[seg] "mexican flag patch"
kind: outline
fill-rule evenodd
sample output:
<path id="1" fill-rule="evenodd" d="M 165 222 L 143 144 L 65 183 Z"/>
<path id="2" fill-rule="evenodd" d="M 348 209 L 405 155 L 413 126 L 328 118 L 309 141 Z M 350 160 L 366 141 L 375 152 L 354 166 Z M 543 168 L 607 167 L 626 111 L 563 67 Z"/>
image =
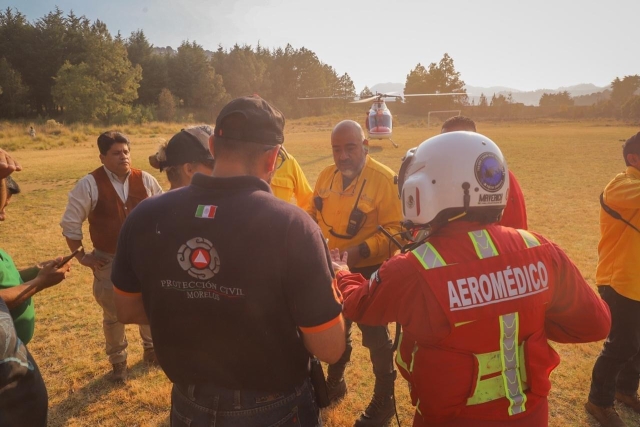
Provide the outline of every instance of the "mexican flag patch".
<path id="1" fill-rule="evenodd" d="M 202 218 L 214 218 L 217 207 L 218 206 L 210 205 L 198 205 L 195 217 Z"/>

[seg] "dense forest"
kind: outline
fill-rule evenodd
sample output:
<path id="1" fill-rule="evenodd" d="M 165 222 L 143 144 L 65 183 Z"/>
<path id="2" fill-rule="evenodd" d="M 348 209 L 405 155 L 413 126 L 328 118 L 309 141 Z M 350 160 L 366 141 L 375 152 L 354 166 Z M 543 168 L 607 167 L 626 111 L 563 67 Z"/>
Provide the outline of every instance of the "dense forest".
<path id="1" fill-rule="evenodd" d="M 348 101 L 372 95 L 368 87 L 358 94 L 348 73 L 339 75 L 332 66 L 322 62 L 314 52 L 304 47 L 296 48 L 290 45 L 274 48 L 244 45 L 207 51 L 195 41 L 185 41 L 175 49 L 154 47 L 141 29 L 124 38 L 121 34 L 112 35 L 104 22 L 65 12 L 57 8 L 34 22 L 15 9 L 0 10 L 0 119 L 54 119 L 67 122 L 140 123 L 154 120 L 173 121 L 211 121 L 219 109 L 232 98 L 255 93 L 272 102 L 291 118 L 325 114 L 337 111 L 362 111 L 362 106 L 349 106 Z M 615 78 L 608 94 L 589 106 L 577 105 L 567 92 L 543 95 L 538 108 L 516 103 L 507 95 L 481 96 L 477 104 L 465 95 L 454 97 L 408 98 L 394 105 L 394 111 L 412 115 L 423 115 L 432 110 L 460 109 L 471 115 L 502 118 L 553 115 L 573 117 L 610 117 L 640 119 L 640 75 Z M 424 66 L 419 63 L 407 75 L 404 93 L 465 92 L 465 85 L 450 56 L 446 52 L 440 61 Z M 329 99 L 299 100 L 307 97 L 325 97 Z"/>

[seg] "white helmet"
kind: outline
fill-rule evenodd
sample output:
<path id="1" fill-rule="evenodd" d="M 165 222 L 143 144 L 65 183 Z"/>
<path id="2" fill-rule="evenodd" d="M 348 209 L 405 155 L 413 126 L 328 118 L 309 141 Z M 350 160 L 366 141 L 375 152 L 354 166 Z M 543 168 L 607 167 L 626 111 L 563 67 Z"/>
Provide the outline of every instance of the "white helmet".
<path id="1" fill-rule="evenodd" d="M 430 233 L 434 228 L 465 215 L 479 215 L 490 221 L 498 221 L 506 203 L 509 185 L 507 165 L 503 155 L 497 145 L 484 135 L 473 132 L 458 131 L 441 134 L 422 142 L 419 146 L 408 151 L 403 161 L 398 178 L 399 194 L 403 204 L 404 225 L 411 229 L 427 229 Z M 421 233 L 420 239 L 426 236 Z"/>

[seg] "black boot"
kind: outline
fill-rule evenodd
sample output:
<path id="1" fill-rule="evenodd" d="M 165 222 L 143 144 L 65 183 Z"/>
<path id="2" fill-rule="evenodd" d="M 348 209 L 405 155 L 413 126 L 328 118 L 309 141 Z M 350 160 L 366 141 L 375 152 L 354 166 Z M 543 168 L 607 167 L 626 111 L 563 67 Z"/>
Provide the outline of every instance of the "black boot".
<path id="1" fill-rule="evenodd" d="M 396 413 L 395 407 L 394 388 L 394 384 L 396 376 L 396 371 L 389 374 L 376 376 L 374 390 L 374 394 L 371 401 L 366 409 L 355 423 L 354 427 L 381 427 L 387 424 Z"/>
<path id="2" fill-rule="evenodd" d="M 344 398 L 347 392 L 347 386 L 344 377 L 344 373 L 346 368 L 346 364 L 349 362 L 352 349 L 351 347 L 347 347 L 338 362 L 328 366 L 328 370 L 326 382 L 329 401 L 332 405 L 338 402 Z"/>
<path id="3" fill-rule="evenodd" d="M 347 392 L 347 385 L 344 376 L 338 379 L 334 378 L 327 378 L 327 392 L 330 404 L 331 405 L 335 404 L 342 400 L 345 396 Z"/>

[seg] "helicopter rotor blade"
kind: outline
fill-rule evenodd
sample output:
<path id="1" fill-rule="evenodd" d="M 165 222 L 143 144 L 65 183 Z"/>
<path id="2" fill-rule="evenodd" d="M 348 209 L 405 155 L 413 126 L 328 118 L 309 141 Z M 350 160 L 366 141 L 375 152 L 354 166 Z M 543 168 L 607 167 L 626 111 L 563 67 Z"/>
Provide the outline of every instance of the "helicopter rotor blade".
<path id="1" fill-rule="evenodd" d="M 364 103 L 368 103 L 380 97 L 378 96 L 372 96 L 370 97 L 354 101 L 349 102 L 353 104 Z"/>
<path id="2" fill-rule="evenodd" d="M 425 93 L 421 94 L 405 94 L 402 96 L 406 97 L 425 96 L 461 96 L 468 95 L 465 93 Z"/>
<path id="3" fill-rule="evenodd" d="M 325 96 L 323 97 L 299 97 L 296 99 L 301 100 L 307 100 L 324 99 L 344 99 L 344 98 L 329 96 Z"/>

